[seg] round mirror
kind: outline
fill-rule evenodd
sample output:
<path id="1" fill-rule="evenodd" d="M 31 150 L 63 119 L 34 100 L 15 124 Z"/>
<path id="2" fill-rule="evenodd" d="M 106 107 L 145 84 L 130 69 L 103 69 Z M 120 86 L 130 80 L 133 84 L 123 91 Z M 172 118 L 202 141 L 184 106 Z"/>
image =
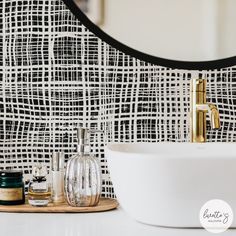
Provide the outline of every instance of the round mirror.
<path id="1" fill-rule="evenodd" d="M 236 6 L 236 0 L 151 0 L 147 1 L 141 0 L 74 0 L 74 2 L 79 9 L 85 13 L 88 18 L 102 30 L 113 38 L 125 45 L 131 48 L 152 56 L 173 60 L 184 61 L 208 61 L 221 59 L 231 57 L 236 55 L 236 26 L 235 28 L 236 16 L 235 12 Z"/>

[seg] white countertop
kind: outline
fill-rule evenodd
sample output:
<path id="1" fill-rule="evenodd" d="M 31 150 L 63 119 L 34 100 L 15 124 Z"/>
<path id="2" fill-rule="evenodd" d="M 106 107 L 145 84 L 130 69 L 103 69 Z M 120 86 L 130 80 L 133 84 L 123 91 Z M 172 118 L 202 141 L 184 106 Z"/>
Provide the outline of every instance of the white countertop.
<path id="1" fill-rule="evenodd" d="M 155 236 L 199 236 L 214 235 L 202 229 L 179 229 L 150 226 L 139 223 L 130 218 L 121 208 L 117 210 L 100 213 L 88 213 L 60 214 L 56 213 L 52 214 L 10 213 L 0 213 L 0 236 Z M 218 235 L 230 236 L 236 235 L 236 229 L 234 230 L 230 230 Z"/>

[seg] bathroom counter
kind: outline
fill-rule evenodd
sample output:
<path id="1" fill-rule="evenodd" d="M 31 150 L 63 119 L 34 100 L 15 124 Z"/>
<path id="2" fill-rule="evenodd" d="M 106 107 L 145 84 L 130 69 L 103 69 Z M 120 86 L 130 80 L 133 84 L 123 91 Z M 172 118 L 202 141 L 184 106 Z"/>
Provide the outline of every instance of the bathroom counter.
<path id="1" fill-rule="evenodd" d="M 178 229 L 150 226 L 138 223 L 129 217 L 120 207 L 119 209 L 112 211 L 100 213 L 91 213 L 69 214 L 44 214 L 4 213 L 0 213 L 0 236 L 41 236 L 45 235 L 50 236 L 155 236 L 199 236 L 214 235 L 202 229 Z M 227 236 L 236 235 L 236 230 L 230 230 L 219 235 Z"/>

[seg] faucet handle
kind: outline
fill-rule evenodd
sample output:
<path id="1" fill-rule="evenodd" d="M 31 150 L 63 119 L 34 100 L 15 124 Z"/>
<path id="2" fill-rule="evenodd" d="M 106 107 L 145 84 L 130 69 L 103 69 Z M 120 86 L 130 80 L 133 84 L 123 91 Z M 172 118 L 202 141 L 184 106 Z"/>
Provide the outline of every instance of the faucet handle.
<path id="1" fill-rule="evenodd" d="M 193 92 L 206 92 L 206 83 L 207 83 L 206 79 L 192 78 L 191 80 L 190 91 Z"/>

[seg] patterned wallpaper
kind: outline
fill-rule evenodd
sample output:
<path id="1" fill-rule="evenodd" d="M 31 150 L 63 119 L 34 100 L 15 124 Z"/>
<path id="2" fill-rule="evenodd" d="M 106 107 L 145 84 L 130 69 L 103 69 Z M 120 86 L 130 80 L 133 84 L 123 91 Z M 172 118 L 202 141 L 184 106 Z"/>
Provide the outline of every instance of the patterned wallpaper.
<path id="1" fill-rule="evenodd" d="M 109 142 L 157 142 L 162 141 L 185 142 L 189 140 L 188 132 L 189 108 L 189 79 L 200 74 L 206 77 L 208 81 L 208 101 L 218 105 L 222 126 L 221 130 L 216 131 L 208 130 L 208 142 L 236 142 L 236 70 L 235 66 L 218 70 L 204 71 L 196 71 L 173 69 L 148 63 L 137 59 L 125 54 L 109 45 L 95 36 L 74 16 L 61 0 L 1 0 L 0 5 L 0 98 L 0 168 L 12 168 L 23 169 L 26 174 L 30 174 L 32 166 L 37 161 L 45 162 L 49 166 L 51 151 L 64 150 L 66 154 L 66 158 L 75 153 L 76 135 L 75 126 L 80 125 L 105 131 L 103 135 L 99 133 L 91 137 L 92 148 L 100 160 L 103 176 L 103 196 L 114 196 L 103 151 L 104 143 Z"/>

